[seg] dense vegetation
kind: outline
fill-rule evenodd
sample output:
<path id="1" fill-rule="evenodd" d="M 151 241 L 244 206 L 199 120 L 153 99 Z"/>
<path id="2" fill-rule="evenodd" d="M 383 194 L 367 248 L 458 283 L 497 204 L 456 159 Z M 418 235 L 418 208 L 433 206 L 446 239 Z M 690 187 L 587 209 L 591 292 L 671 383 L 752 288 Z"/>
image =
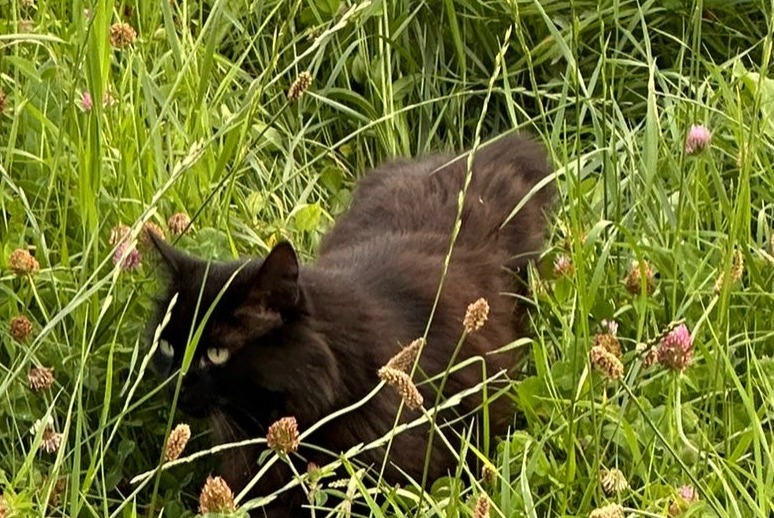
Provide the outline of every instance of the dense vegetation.
<path id="1" fill-rule="evenodd" d="M 337 509 L 377 515 L 470 516 L 483 493 L 491 500 L 490 516 L 621 516 L 619 503 L 628 516 L 770 516 L 774 511 L 774 359 L 774 224 L 774 81 L 771 62 L 774 6 L 751 0 L 573 0 L 212 0 L 128 1 L 0 0 L 0 435 L 0 516 L 160 516 L 193 514 L 211 454 L 132 483 L 130 479 L 161 464 L 164 439 L 178 420 L 146 366 L 149 348 L 145 325 L 158 285 L 154 262 L 141 240 L 135 252 L 115 228 L 127 224 L 133 240 L 147 221 L 169 232 L 168 217 L 182 212 L 194 221 L 178 245 L 211 258 L 264 253 L 280 238 L 290 238 L 310 260 L 322 233 L 345 206 L 354 180 L 384 159 L 466 147 L 479 139 L 519 128 L 539 136 L 551 150 L 560 197 L 544 259 L 531 274 L 528 305 L 535 335 L 512 346 L 528 348 L 531 359 L 510 393 L 520 407 L 519 426 L 491 452 L 487 474 L 461 471 L 458 480 L 441 480 L 423 500 L 409 482 L 399 490 L 381 486 L 353 460 L 344 484 L 317 483 L 318 502 L 326 491 L 347 495 Z M 183 455 L 209 449 L 205 428 L 191 422 L 194 437 Z M 300 99 L 288 99 L 288 88 L 305 71 L 314 82 Z"/>

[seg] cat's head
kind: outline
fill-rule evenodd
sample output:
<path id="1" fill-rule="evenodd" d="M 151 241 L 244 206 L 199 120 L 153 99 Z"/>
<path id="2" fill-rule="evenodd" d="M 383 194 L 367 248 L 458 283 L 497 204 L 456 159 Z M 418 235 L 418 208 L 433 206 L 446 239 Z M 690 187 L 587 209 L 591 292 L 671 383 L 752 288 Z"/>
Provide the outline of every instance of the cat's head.
<path id="1" fill-rule="evenodd" d="M 154 359 L 155 368 L 163 377 L 179 372 L 190 343 L 191 362 L 182 382 L 179 402 L 181 410 L 195 417 L 227 416 L 243 430 L 259 433 L 269 424 L 283 415 L 296 415 L 300 419 L 317 419 L 317 412 L 328 411 L 333 403 L 338 376 L 338 367 L 328 346 L 315 331 L 308 312 L 307 302 L 299 280 L 299 265 L 295 251 L 289 243 L 280 243 L 263 259 L 229 262 L 210 262 L 188 255 L 153 236 L 167 274 L 168 290 L 158 306 L 157 316 L 151 324 L 151 335 L 163 320 L 173 297 L 178 296 L 162 331 Z"/>

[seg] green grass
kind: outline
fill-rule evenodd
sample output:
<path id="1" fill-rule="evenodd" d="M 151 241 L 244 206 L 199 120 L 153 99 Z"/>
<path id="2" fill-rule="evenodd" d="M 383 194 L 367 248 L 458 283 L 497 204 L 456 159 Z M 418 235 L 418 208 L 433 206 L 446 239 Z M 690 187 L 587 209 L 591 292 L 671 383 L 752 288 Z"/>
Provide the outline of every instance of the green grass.
<path id="1" fill-rule="evenodd" d="M 232 0 L 118 3 L 51 0 L 0 0 L 0 88 L 6 95 L 0 133 L 0 490 L 16 516 L 160 516 L 190 516 L 211 457 L 205 430 L 196 429 L 187 453 L 203 451 L 188 467 L 174 467 L 130 485 L 132 477 L 157 467 L 172 420 L 156 381 L 144 370 L 149 348 L 142 334 L 157 284 L 151 261 L 133 273 L 120 271 L 111 260 L 110 230 L 117 224 L 163 223 L 178 210 L 195 216 L 195 232 L 181 240 L 181 247 L 213 258 L 265 253 L 278 238 L 289 237 L 310 260 L 323 232 L 346 206 L 350 189 L 367 168 L 391 157 L 468 147 L 476 140 L 517 128 L 537 134 L 550 149 L 561 194 L 543 263 L 531 274 L 533 336 L 519 345 L 532 351 L 528 366 L 509 392 L 522 409 L 521 426 L 489 453 L 494 478 L 460 470 L 460 481 L 442 480 L 421 501 L 411 483 L 398 490 L 378 486 L 347 457 L 340 460 L 353 476 L 334 490 L 379 515 L 470 516 L 476 497 L 485 491 L 492 500 L 491 516 L 587 516 L 595 508 L 617 501 L 633 516 L 665 516 L 679 485 L 692 484 L 701 496 L 685 516 L 769 517 L 774 511 L 774 360 L 774 223 L 774 82 L 772 60 L 773 4 L 746 0 L 667 1 L 589 0 L 260 1 Z M 681 374 L 643 365 L 637 344 L 652 343 L 674 321 L 684 321 L 694 335 L 694 362 Z M 588 354 L 603 318 L 618 321 L 625 377 L 612 383 L 591 368 Z M 629 294 L 623 283 L 632 260 L 647 260 L 658 274 L 656 293 Z M 57 453 L 43 453 L 29 428 L 48 414 L 64 437 Z M 41 270 L 33 277 L 14 276 L 7 263 L 13 250 L 32 246 Z M 683 152 L 685 135 L 698 122 L 712 130 L 711 147 L 695 157 Z M 601 469 L 616 467 L 624 473 L 631 487 L 615 496 L 605 496 L 598 479 Z M 49 391 L 30 392 L 26 375 L 31 365 L 53 366 L 56 382 Z M 121 51 L 110 47 L 110 25 L 122 20 L 136 28 L 138 40 Z M 315 84 L 298 103 L 287 102 L 286 90 L 301 71 L 311 71 Z M 10 318 L 24 314 L 34 323 L 33 337 L 21 343 L 9 338 Z M 574 274 L 556 279 L 550 264 L 562 254 L 574 264 Z M 743 276 L 714 285 L 733 266 L 735 250 L 745 259 Z M 80 99 L 87 90 L 94 100 L 92 111 L 83 111 Z M 110 92 L 117 103 L 102 107 L 103 92 Z"/>

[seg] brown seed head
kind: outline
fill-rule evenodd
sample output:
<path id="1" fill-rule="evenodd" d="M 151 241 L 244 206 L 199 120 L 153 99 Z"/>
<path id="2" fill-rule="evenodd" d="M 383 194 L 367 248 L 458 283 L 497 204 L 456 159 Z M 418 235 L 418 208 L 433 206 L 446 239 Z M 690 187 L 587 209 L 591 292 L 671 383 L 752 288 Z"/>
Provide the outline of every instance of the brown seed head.
<path id="1" fill-rule="evenodd" d="M 33 329 L 33 325 L 27 317 L 23 315 L 14 316 L 10 321 L 9 332 L 11 337 L 18 342 L 24 342 L 31 337 Z"/>
<path id="2" fill-rule="evenodd" d="M 40 391 L 48 389 L 53 385 L 54 380 L 53 371 L 51 368 L 43 367 L 32 367 L 28 373 L 28 385 L 31 390 L 36 391 Z"/>
<path id="3" fill-rule="evenodd" d="M 590 353 L 590 359 L 593 366 L 606 377 L 610 379 L 615 380 L 622 378 L 624 374 L 624 367 L 621 361 L 613 354 L 603 347 L 598 345 L 591 348 Z"/>
<path id="4" fill-rule="evenodd" d="M 741 280 L 744 272 L 744 257 L 739 249 L 735 249 L 733 254 L 732 267 L 730 274 L 730 282 L 734 284 Z M 726 278 L 726 274 L 721 272 L 716 281 L 713 290 L 716 293 L 720 292 Z"/>
<path id="5" fill-rule="evenodd" d="M 393 368 L 383 367 L 378 372 L 379 378 L 383 380 L 396 389 L 409 409 L 415 410 L 421 407 L 423 403 L 423 398 L 409 376 L 404 372 Z"/>
<path id="6" fill-rule="evenodd" d="M 179 212 L 172 215 L 168 220 L 167 225 L 169 229 L 171 234 L 176 236 L 183 234 L 187 230 L 190 223 L 190 219 L 187 214 L 182 212 Z"/>
<path id="7" fill-rule="evenodd" d="M 4 113 L 6 105 L 6 96 L 5 92 L 1 89 L 0 90 L 0 116 Z"/>
<path id="8" fill-rule="evenodd" d="M 628 481 L 623 473 L 618 469 L 614 468 L 609 470 L 603 470 L 600 474 L 600 482 L 605 493 L 609 495 L 619 493 L 629 487 Z"/>
<path id="9" fill-rule="evenodd" d="M 225 481 L 220 477 L 212 477 L 208 476 L 199 498 L 199 510 L 201 514 L 210 513 L 220 513 L 224 514 L 236 511 L 236 507 L 233 493 Z"/>
<path id="10" fill-rule="evenodd" d="M 464 330 L 469 334 L 479 330 L 485 323 L 488 317 L 489 309 L 489 305 L 485 298 L 480 298 L 468 306 L 466 312 L 463 322 Z"/>
<path id="11" fill-rule="evenodd" d="M 302 71 L 288 89 L 287 97 L 289 101 L 296 101 L 302 97 L 307 90 L 311 87 L 313 80 L 311 74 L 307 71 Z"/>
<path id="12" fill-rule="evenodd" d="M 112 46 L 118 49 L 122 49 L 134 43 L 137 36 L 135 29 L 127 23 L 116 22 L 110 27 L 110 41 Z"/>
<path id="13" fill-rule="evenodd" d="M 164 461 L 172 461 L 179 458 L 191 436 L 191 431 L 188 424 L 178 424 L 170 433 L 167 443 L 164 456 Z"/>
<path id="14" fill-rule="evenodd" d="M 297 451 L 299 444 L 299 434 L 297 424 L 295 417 L 284 417 L 274 423 L 269 427 L 267 435 L 267 443 L 269 447 L 278 453 L 287 455 L 289 453 Z"/>
<path id="15" fill-rule="evenodd" d="M 611 333 L 601 333 L 594 336 L 594 346 L 600 346 L 619 359 L 622 357 L 622 351 L 620 343 L 616 336 Z"/>
<path id="16" fill-rule="evenodd" d="M 645 260 L 640 261 L 634 260 L 631 264 L 630 269 L 624 282 L 627 290 L 631 293 L 636 295 L 642 293 L 643 281 L 644 280 L 645 294 L 650 295 L 655 291 L 655 273 L 651 265 Z"/>
<path id="17" fill-rule="evenodd" d="M 490 514 L 490 501 L 488 497 L 485 493 L 481 493 L 477 498 L 474 510 L 474 518 L 489 518 Z"/>
<path id="18" fill-rule="evenodd" d="M 406 372 L 412 367 L 421 348 L 424 342 L 425 341 L 421 338 L 415 340 L 408 345 L 401 349 L 401 351 L 391 358 L 386 365 L 386 367 Z"/>
<path id="19" fill-rule="evenodd" d="M 39 270 L 39 263 L 31 254 L 28 249 L 16 249 L 11 254 L 9 258 L 9 267 L 17 276 L 27 275 L 31 275 L 35 273 Z"/>

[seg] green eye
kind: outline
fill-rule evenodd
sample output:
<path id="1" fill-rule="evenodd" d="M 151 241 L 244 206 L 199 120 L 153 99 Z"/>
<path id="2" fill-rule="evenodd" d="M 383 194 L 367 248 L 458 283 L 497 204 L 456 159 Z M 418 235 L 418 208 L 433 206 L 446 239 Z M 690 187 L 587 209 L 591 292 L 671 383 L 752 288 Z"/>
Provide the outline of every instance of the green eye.
<path id="1" fill-rule="evenodd" d="M 206 353 L 208 359 L 212 364 L 217 365 L 221 365 L 229 360 L 230 354 L 229 350 L 225 348 L 209 348 Z"/>
<path id="2" fill-rule="evenodd" d="M 159 339 L 159 349 L 164 356 L 171 358 L 174 356 L 174 349 L 170 343 L 163 339 Z"/>

